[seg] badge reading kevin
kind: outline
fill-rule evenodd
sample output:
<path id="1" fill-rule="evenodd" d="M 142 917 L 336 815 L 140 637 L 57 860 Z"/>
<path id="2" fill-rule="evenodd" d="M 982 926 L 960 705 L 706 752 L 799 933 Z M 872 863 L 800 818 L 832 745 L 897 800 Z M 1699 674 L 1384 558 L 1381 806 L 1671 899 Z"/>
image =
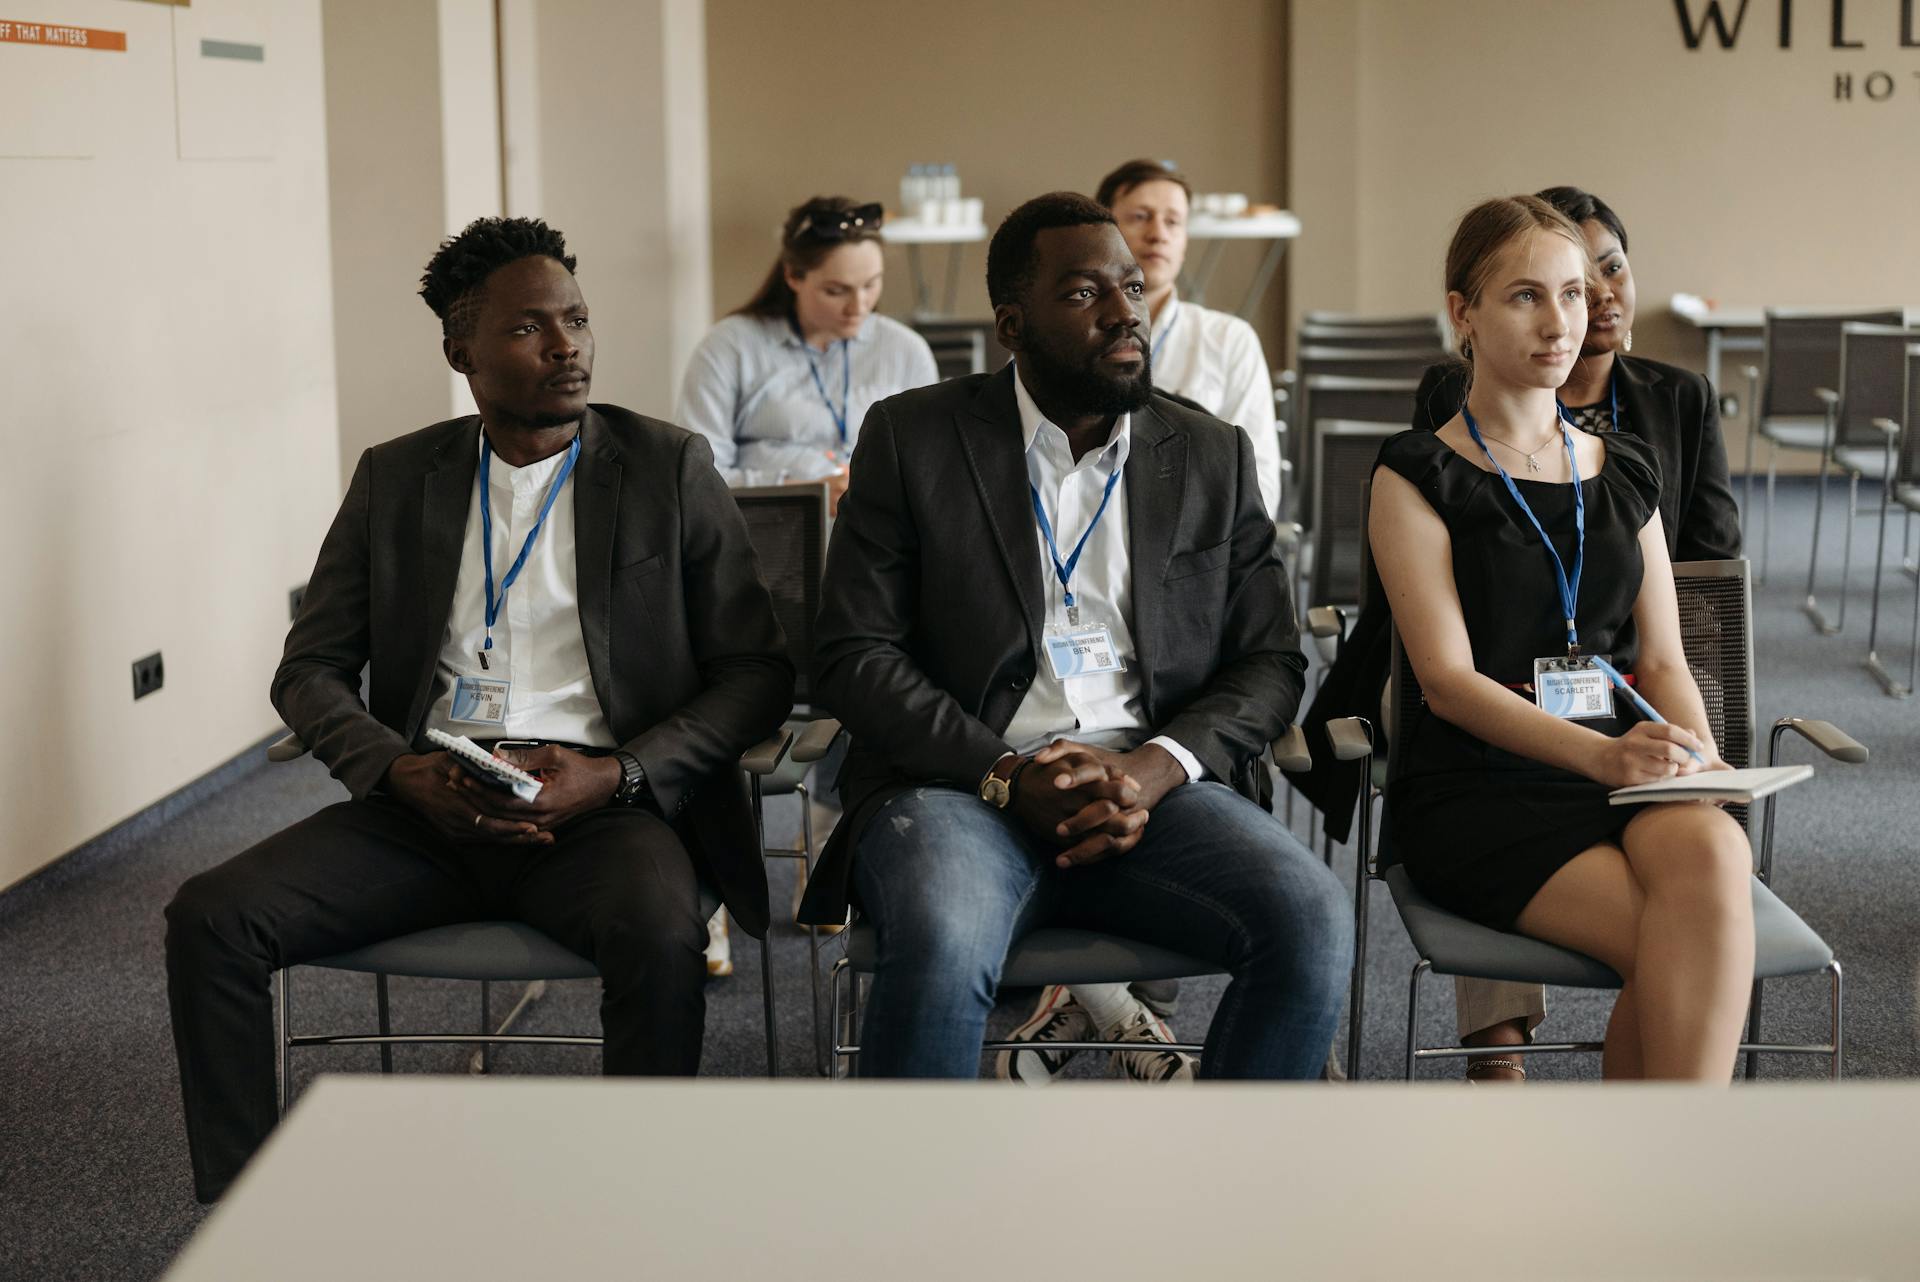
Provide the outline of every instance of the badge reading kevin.
<path id="1" fill-rule="evenodd" d="M 462 675 L 457 678 L 452 701 L 451 720 L 504 726 L 512 682 L 508 680 Z"/>
<path id="2" fill-rule="evenodd" d="M 1044 638 L 1047 655 L 1055 678 L 1063 681 L 1071 678 L 1124 671 L 1124 665 L 1120 660 L 1109 627 L 1103 624 L 1092 624 L 1049 631 Z"/>
<path id="3" fill-rule="evenodd" d="M 1606 675 L 1585 656 L 1537 658 L 1534 662 L 1534 693 L 1537 706 L 1554 716 L 1573 720 L 1609 717 L 1614 714 L 1611 683 Z"/>

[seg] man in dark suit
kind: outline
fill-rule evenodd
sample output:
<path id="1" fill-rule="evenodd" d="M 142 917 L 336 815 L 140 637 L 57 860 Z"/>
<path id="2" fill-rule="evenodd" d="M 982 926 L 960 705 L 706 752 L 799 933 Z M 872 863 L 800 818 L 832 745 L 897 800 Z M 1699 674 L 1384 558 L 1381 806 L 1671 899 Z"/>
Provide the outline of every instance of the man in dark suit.
<path id="1" fill-rule="evenodd" d="M 877 1076 L 972 1076 L 1005 955 L 1015 939 L 1043 922 L 1083 926 L 1152 942 L 1219 964 L 1234 976 L 1211 1028 L 1201 1072 L 1218 1077 L 1311 1078 L 1324 1062 L 1352 954 L 1350 913 L 1336 879 L 1259 804 L 1269 792 L 1261 753 L 1297 708 L 1304 668 L 1284 570 L 1260 499 L 1251 444 L 1236 428 L 1151 393 L 1143 279 L 1108 211 L 1083 197 L 1060 192 L 1022 205 L 996 231 L 987 268 L 998 337 L 1018 366 L 888 397 L 864 423 L 829 555 L 818 649 L 821 696 L 854 741 L 839 783 L 848 816 L 829 844 L 802 911 L 809 920 L 836 920 L 851 896 L 876 927 L 879 950 L 862 1037 L 862 1071 Z"/>
<path id="2" fill-rule="evenodd" d="M 702 1043 L 705 927 L 698 884 L 711 883 L 746 930 L 763 934 L 769 918 L 766 882 L 736 758 L 778 726 L 792 703 L 793 671 L 743 523 L 700 436 L 587 399 L 595 348 L 563 237 L 537 220 L 480 219 L 439 248 L 420 291 L 442 321 L 446 361 L 467 378 L 480 414 L 428 427 L 365 452 L 323 546 L 271 691 L 283 719 L 352 795 L 184 884 L 166 912 L 169 990 L 198 1197 L 217 1199 L 276 1121 L 271 971 L 434 925 L 500 916 L 525 920 L 595 962 L 603 977 L 604 1070 L 610 1074 L 694 1074 Z M 431 727 L 487 744 L 520 741 L 501 753 L 545 782 L 532 803 L 478 783 L 424 738 Z"/>

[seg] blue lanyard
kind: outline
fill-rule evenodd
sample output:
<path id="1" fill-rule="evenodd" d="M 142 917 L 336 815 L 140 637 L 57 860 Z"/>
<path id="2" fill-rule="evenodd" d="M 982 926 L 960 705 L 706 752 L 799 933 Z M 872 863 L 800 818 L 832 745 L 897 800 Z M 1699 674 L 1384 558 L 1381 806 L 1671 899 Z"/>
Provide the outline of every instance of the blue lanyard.
<path id="1" fill-rule="evenodd" d="M 836 408 L 828 394 L 811 346 L 801 336 L 801 343 L 807 357 L 813 382 L 836 427 L 840 445 L 844 450 L 848 440 L 848 413 L 850 402 L 850 339 L 839 340 L 843 356 L 843 383 L 841 404 Z"/>
<path id="2" fill-rule="evenodd" d="M 1571 433 L 1562 423 L 1561 430 L 1569 461 L 1575 500 L 1576 556 L 1570 581 L 1560 555 L 1513 480 L 1493 455 L 1482 437 L 1473 414 L 1463 404 L 1462 411 L 1469 433 L 1505 484 L 1509 493 L 1540 535 L 1552 562 L 1563 609 L 1569 654 L 1578 651 L 1578 638 L 1576 624 L 1577 601 L 1584 561 L 1584 498 Z"/>
<path id="3" fill-rule="evenodd" d="M 1153 340 L 1150 351 L 1150 358 L 1156 360 L 1167 337 L 1177 325 L 1181 314 L 1177 309 L 1166 326 L 1158 337 Z M 1173 306 L 1178 307 L 1177 301 Z"/>
<path id="4" fill-rule="evenodd" d="M 485 615 L 486 635 L 483 650 L 492 650 L 491 630 L 496 622 L 507 591 L 517 580 L 558 496 L 568 479 L 581 451 L 578 434 L 570 444 L 566 458 L 549 489 L 536 521 L 529 532 L 517 557 L 496 592 L 491 544 L 490 477 L 490 442 L 485 441 L 483 432 L 483 450 L 480 474 L 480 505 L 483 527 L 483 550 L 486 598 Z"/>
<path id="5" fill-rule="evenodd" d="M 1617 359 L 1616 364 L 1609 377 L 1609 432 L 1618 432 Z M 1569 424 L 1573 423 L 1573 413 L 1566 405 L 1556 399 L 1556 403 L 1561 418 Z"/>
<path id="6" fill-rule="evenodd" d="M 1053 529 L 1046 514 L 1039 491 L 1030 481 L 1030 495 L 1037 520 L 1047 545 L 1052 563 L 1064 591 L 1064 603 L 1068 609 L 1070 625 L 1078 622 L 1075 598 L 1070 586 L 1070 580 L 1079 559 L 1087 543 L 1103 516 L 1121 474 L 1120 468 L 1116 466 L 1106 483 L 1102 499 L 1087 528 L 1064 563 L 1061 560 Z"/>

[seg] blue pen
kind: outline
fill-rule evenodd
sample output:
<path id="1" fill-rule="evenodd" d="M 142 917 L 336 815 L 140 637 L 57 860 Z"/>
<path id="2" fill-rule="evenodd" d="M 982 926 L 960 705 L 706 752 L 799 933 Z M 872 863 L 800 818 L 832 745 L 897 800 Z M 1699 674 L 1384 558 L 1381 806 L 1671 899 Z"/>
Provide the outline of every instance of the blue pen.
<path id="1" fill-rule="evenodd" d="M 1623 693 L 1634 706 L 1647 720 L 1659 724 L 1667 724 L 1666 720 L 1635 690 L 1629 685 L 1621 674 L 1604 659 L 1597 656 L 1588 656 L 1596 667 L 1605 673 L 1615 687 Z M 1686 749 L 1688 755 L 1703 766 L 1707 764 L 1704 759 L 1697 751 Z"/>

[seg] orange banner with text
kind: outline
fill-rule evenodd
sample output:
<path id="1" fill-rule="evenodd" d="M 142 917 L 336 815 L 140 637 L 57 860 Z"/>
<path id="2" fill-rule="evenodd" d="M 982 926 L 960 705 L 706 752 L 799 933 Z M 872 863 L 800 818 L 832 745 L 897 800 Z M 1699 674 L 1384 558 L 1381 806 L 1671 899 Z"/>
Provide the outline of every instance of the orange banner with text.
<path id="1" fill-rule="evenodd" d="M 0 43 L 20 43 L 99 51 L 126 51 L 126 32 L 0 19 Z"/>

